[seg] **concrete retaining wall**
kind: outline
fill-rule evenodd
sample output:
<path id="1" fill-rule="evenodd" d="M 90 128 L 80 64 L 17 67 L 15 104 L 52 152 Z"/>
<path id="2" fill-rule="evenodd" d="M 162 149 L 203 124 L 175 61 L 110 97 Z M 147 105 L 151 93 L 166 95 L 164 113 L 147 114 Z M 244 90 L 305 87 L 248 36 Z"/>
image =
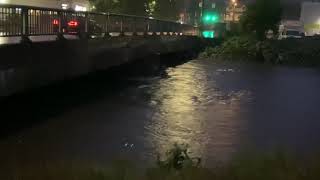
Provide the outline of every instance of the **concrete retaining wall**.
<path id="1" fill-rule="evenodd" d="M 28 89 L 44 86 L 58 81 L 67 80 L 87 74 L 91 72 L 106 70 L 111 67 L 116 66 L 135 60 L 142 59 L 147 56 L 164 54 L 187 51 L 193 49 L 200 48 L 202 45 L 201 39 L 196 37 L 178 36 L 150 36 L 146 37 L 138 36 L 126 36 L 122 37 L 111 37 L 107 39 L 79 40 L 65 40 L 50 42 L 46 42 L 27 44 L 19 44 L 4 46 L 0 47 L 1 60 L 0 61 L 0 97 L 11 95 L 18 92 L 22 92 Z"/>

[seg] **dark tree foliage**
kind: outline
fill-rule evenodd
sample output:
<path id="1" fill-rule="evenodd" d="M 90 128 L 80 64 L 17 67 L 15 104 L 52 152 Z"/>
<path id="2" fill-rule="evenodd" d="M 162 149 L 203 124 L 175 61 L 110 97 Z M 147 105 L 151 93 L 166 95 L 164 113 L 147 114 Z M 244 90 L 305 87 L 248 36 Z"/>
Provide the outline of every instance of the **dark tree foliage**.
<path id="1" fill-rule="evenodd" d="M 119 1 L 111 0 L 90 0 L 90 3 L 96 7 L 95 11 L 102 12 L 112 12 L 117 13 L 121 12 L 120 4 Z"/>
<path id="2" fill-rule="evenodd" d="M 277 32 L 279 23 L 281 21 L 282 13 L 282 8 L 281 4 L 279 0 L 257 0 L 256 2 L 251 4 L 247 6 L 247 10 L 246 11 L 241 18 L 241 25 L 244 31 L 250 33 L 255 33 L 258 39 L 264 39 L 265 37 L 265 33 L 269 30 L 273 30 L 273 32 Z"/>
<path id="3" fill-rule="evenodd" d="M 156 0 L 155 17 L 162 19 L 176 21 L 178 18 L 181 11 L 181 7 L 183 7 L 184 0 Z"/>
<path id="4" fill-rule="evenodd" d="M 120 0 L 121 7 L 122 11 L 122 13 L 133 15 L 145 16 L 147 15 L 146 10 L 146 6 L 148 2 L 148 0 Z"/>
<path id="5" fill-rule="evenodd" d="M 133 15 L 146 16 L 150 15 L 150 10 L 148 10 L 150 4 L 154 2 L 154 6 L 152 12 L 152 16 L 156 17 L 157 18 L 176 21 L 178 19 L 179 15 L 179 14 L 184 6 L 184 0 L 90 0 L 91 4 L 95 6 L 96 7 L 96 11 L 103 12 L 113 12 Z"/>
<path id="6" fill-rule="evenodd" d="M 127 14 L 134 15 L 145 16 L 146 14 L 146 5 L 148 1 L 149 0 L 90 0 L 91 4 L 95 6 L 96 7 L 96 11 L 103 12 L 110 12 Z"/>

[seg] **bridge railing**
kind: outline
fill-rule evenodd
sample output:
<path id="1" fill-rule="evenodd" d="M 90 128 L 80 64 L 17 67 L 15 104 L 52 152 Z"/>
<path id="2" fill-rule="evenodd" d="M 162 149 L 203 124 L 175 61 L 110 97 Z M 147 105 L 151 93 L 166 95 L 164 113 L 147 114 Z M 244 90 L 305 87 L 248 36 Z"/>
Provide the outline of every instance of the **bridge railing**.
<path id="1" fill-rule="evenodd" d="M 60 35 L 69 34 L 86 35 L 87 37 L 94 36 L 108 36 L 115 33 L 116 34 L 124 35 L 129 34 L 134 35 L 145 34 L 182 35 L 196 36 L 198 33 L 198 29 L 192 25 L 182 24 L 174 22 L 144 17 L 119 14 L 87 12 L 78 12 L 66 10 L 24 6 L 8 5 L 0 5 L 0 37 L 20 36 L 25 37 L 47 35 Z"/>

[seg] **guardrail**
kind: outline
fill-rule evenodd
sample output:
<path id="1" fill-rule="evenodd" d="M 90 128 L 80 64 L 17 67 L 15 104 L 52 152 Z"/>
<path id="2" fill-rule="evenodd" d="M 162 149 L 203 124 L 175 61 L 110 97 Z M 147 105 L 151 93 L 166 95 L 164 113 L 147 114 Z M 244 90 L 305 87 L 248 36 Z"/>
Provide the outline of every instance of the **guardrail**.
<path id="1" fill-rule="evenodd" d="M 23 38 L 27 38 L 30 36 L 53 35 L 75 34 L 88 37 L 97 36 L 108 36 L 112 34 L 117 34 L 124 35 L 128 34 L 135 35 L 143 34 L 145 35 L 149 34 L 178 35 L 185 35 L 194 36 L 198 35 L 198 28 L 191 25 L 177 23 L 175 22 L 149 18 L 145 17 L 107 13 L 83 12 L 78 12 L 66 10 L 44 8 L 12 5 L 0 5 L 0 37 L 20 36 Z"/>

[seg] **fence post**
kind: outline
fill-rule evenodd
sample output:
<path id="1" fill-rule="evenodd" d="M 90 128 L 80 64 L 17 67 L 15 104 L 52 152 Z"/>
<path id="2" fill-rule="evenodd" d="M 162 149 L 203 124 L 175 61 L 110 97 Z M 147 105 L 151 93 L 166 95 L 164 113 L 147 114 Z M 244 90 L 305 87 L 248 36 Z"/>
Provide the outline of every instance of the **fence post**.
<path id="1" fill-rule="evenodd" d="M 168 36 L 169 34 L 169 36 L 173 35 L 174 27 L 172 24 L 172 22 L 168 22 L 169 28 Z"/>
<path id="2" fill-rule="evenodd" d="M 124 36 L 125 35 L 123 25 L 123 18 L 124 18 L 121 14 L 120 16 L 120 36 Z"/>
<path id="3" fill-rule="evenodd" d="M 165 35 L 170 36 L 171 29 L 171 25 L 170 22 L 168 22 L 166 23 L 167 29 L 167 34 Z"/>
<path id="4" fill-rule="evenodd" d="M 110 16 L 109 11 L 106 15 L 105 31 L 104 37 L 106 38 L 110 37 L 109 26 L 110 28 L 110 24 L 109 21 L 110 23 L 109 14 Z"/>
<path id="5" fill-rule="evenodd" d="M 138 35 L 137 28 L 136 24 L 137 26 L 137 18 L 135 17 L 133 17 L 133 22 L 132 20 L 133 23 L 133 27 L 132 25 L 133 30 L 133 34 L 131 35 L 135 36 Z"/>
<path id="6" fill-rule="evenodd" d="M 158 20 L 151 19 L 153 20 L 150 21 L 153 21 L 153 26 L 154 24 L 152 35 L 156 36 L 157 35 L 158 25 L 159 27 Z"/>
<path id="7" fill-rule="evenodd" d="M 65 40 L 64 36 L 63 36 L 62 21 L 63 18 L 62 17 L 63 13 L 60 11 L 58 11 L 58 32 L 57 36 L 58 40 Z"/>
<path id="8" fill-rule="evenodd" d="M 144 23 L 145 25 L 143 35 L 146 36 L 147 36 L 150 29 L 150 25 L 148 19 L 146 18 L 144 18 Z"/>
<path id="9" fill-rule="evenodd" d="M 159 28 L 160 36 L 163 35 L 164 35 L 163 27 L 165 27 L 163 25 L 164 21 L 158 21 L 159 25 Z"/>
<path id="10" fill-rule="evenodd" d="M 89 13 L 87 12 L 85 12 L 85 24 L 84 31 L 84 35 L 85 36 L 81 37 L 87 39 L 90 35 L 88 30 L 89 28 Z"/>
<path id="11" fill-rule="evenodd" d="M 175 35 L 177 35 L 179 30 L 180 25 L 178 24 L 174 24 L 175 28 L 174 36 Z"/>
<path id="12" fill-rule="evenodd" d="M 32 41 L 29 38 L 29 29 L 28 12 L 28 8 L 24 7 L 22 7 L 21 12 L 21 40 L 22 43 L 29 43 Z"/>

